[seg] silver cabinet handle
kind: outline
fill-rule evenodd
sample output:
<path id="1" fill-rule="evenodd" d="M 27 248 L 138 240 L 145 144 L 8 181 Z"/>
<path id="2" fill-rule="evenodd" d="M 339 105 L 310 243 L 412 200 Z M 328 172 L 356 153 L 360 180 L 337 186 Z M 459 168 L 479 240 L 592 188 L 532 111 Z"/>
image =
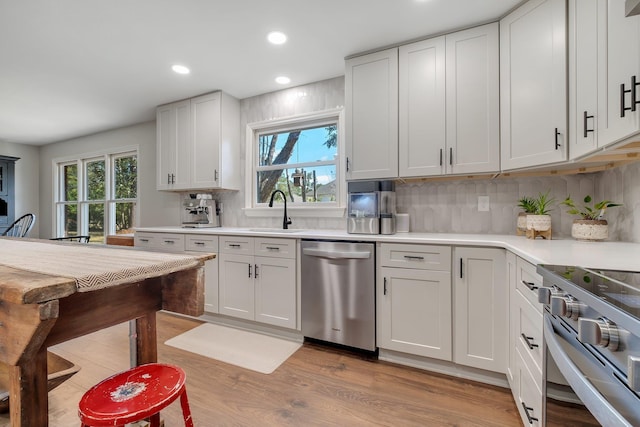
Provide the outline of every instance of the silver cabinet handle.
<path id="1" fill-rule="evenodd" d="M 164 240 L 164 243 L 169 244 L 174 244 L 175 242 L 176 241 L 168 240 Z"/>
<path id="2" fill-rule="evenodd" d="M 524 281 L 526 280 L 521 280 L 522 283 L 528 288 L 532 291 L 534 291 L 538 289 L 539 287 L 534 284 L 535 283 Z"/>
<path id="3" fill-rule="evenodd" d="M 521 337 L 523 338 L 530 350 L 532 350 L 535 348 L 539 347 L 539 345 L 532 342 L 533 341 L 533 337 L 529 337 L 527 336 L 523 333 L 521 333 Z"/>
<path id="4" fill-rule="evenodd" d="M 322 257 L 336 259 L 367 259 L 371 257 L 371 253 L 368 251 L 328 251 L 311 248 L 304 248 L 302 252 L 305 255 L 318 257 Z"/>
<path id="5" fill-rule="evenodd" d="M 269 250 L 275 251 L 279 251 L 280 249 L 279 247 L 275 247 L 267 246 L 266 249 Z"/>
<path id="6" fill-rule="evenodd" d="M 239 244 L 229 244 L 228 246 L 231 248 L 239 248 L 242 246 Z"/>
<path id="7" fill-rule="evenodd" d="M 254 278 L 259 278 L 259 268 L 257 264 L 255 265 L 254 266 Z"/>
<path id="8" fill-rule="evenodd" d="M 149 241 L 149 239 L 143 238 L 138 239 L 142 242 L 148 243 Z"/>
<path id="9" fill-rule="evenodd" d="M 405 259 L 412 260 L 424 260 L 424 257 L 422 256 L 415 256 L 405 255 L 403 256 Z"/>
<path id="10" fill-rule="evenodd" d="M 200 246 L 204 246 L 205 244 L 205 242 L 200 242 L 196 241 L 195 243 L 194 241 L 194 244 Z"/>
<path id="11" fill-rule="evenodd" d="M 248 277 L 251 278 L 252 276 L 252 268 L 251 264 L 248 264 Z"/>

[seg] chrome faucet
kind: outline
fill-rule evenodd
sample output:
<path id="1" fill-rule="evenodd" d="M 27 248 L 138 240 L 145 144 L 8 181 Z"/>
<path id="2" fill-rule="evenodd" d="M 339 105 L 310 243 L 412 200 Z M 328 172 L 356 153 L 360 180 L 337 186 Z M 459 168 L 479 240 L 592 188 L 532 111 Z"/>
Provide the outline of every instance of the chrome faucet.
<path id="1" fill-rule="evenodd" d="M 291 219 L 287 217 L 287 201 L 285 193 L 281 190 L 276 190 L 272 192 L 269 203 L 269 208 L 273 207 L 274 195 L 275 197 L 276 193 L 280 193 L 282 196 L 284 203 L 283 229 L 288 229 L 288 225 L 292 223 Z"/>

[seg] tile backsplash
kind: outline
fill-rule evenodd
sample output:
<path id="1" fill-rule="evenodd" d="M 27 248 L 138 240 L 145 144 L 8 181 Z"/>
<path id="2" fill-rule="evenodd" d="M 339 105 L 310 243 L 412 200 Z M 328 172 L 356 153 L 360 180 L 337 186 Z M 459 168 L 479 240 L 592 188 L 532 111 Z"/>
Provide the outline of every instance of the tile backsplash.
<path id="1" fill-rule="evenodd" d="M 597 201 L 607 199 L 625 205 L 608 210 L 606 217 L 610 225 L 609 240 L 618 241 L 640 242 L 640 218 L 636 220 L 640 206 L 640 162 L 607 171 L 589 174 L 519 178 L 499 177 L 494 179 L 400 182 L 396 184 L 398 213 L 410 213 L 410 230 L 416 232 L 494 234 L 515 234 L 518 209 L 517 200 L 524 196 L 536 196 L 541 192 L 549 191 L 556 201 L 551 212 L 553 234 L 554 238 L 570 238 L 571 224 L 576 217 L 566 213 L 567 207 L 558 204 L 569 195 L 576 200 L 582 200 L 587 193 Z M 334 108 L 344 104 L 344 77 L 334 79 L 241 100 L 241 121 L 243 128 L 248 123 Z M 221 193 L 215 196 L 224 202 L 223 225 L 231 227 L 277 227 L 281 225 L 281 218 L 249 218 L 242 214 L 245 194 L 241 191 L 231 193 Z M 297 218 L 293 215 L 293 228 L 316 229 L 346 229 L 346 218 Z M 478 196 L 489 196 L 490 210 L 486 212 L 478 212 Z M 245 164 L 246 155 L 243 143 L 241 150 L 241 165 Z"/>

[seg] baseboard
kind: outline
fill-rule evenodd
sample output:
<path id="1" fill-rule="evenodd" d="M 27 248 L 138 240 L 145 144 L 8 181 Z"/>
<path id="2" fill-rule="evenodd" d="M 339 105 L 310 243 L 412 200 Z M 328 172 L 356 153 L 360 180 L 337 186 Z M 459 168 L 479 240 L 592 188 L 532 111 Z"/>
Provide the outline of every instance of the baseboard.
<path id="1" fill-rule="evenodd" d="M 479 382 L 505 388 L 510 388 L 505 374 L 488 371 L 456 364 L 452 362 L 433 359 L 413 355 L 384 349 L 379 349 L 379 359 L 385 361 L 447 375 Z"/>

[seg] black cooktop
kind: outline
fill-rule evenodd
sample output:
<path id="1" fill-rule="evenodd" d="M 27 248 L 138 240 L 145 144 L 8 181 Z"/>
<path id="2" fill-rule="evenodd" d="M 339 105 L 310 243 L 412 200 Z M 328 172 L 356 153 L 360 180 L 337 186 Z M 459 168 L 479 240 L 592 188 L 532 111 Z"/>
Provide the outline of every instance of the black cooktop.
<path id="1" fill-rule="evenodd" d="M 617 307 L 628 314 L 640 320 L 640 272 L 607 270 L 602 269 L 584 268 L 572 266 L 554 265 L 541 265 L 541 267 L 568 281 L 601 299 Z"/>

